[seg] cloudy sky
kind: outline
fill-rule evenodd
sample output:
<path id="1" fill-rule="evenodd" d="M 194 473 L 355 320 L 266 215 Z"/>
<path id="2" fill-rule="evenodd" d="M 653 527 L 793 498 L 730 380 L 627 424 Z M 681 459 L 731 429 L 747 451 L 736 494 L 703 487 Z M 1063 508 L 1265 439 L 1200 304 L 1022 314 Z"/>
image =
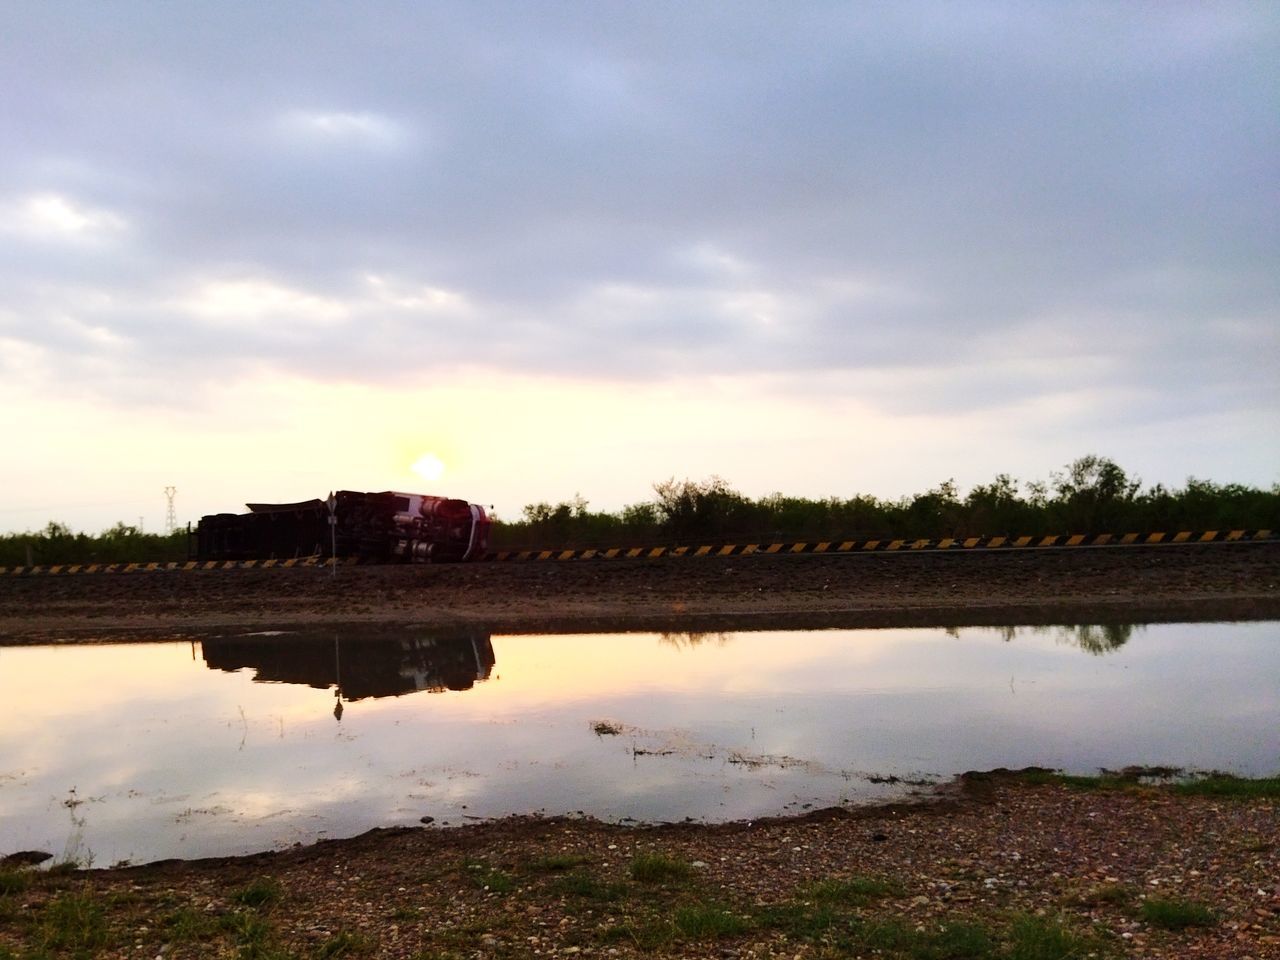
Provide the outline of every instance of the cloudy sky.
<path id="1" fill-rule="evenodd" d="M 493 504 L 510 518 L 527 502 L 581 496 L 604 510 L 649 498 L 653 480 L 721 475 L 746 494 L 899 496 L 954 477 L 963 490 L 1002 471 L 1038 479 L 1086 452 L 1109 456 L 1146 481 L 1180 485 L 1188 475 L 1267 486 L 1280 481 L 1280 13 L 1273 3 L 486 3 L 4 3 L 0 20 L 0 529 L 37 528 L 52 518 L 94 531 L 120 519 L 159 527 L 171 483 L 181 521 L 255 500 L 299 500 L 337 488 L 426 490 Z M 444 463 L 444 476 L 426 481 L 409 468 L 425 452 Z"/>

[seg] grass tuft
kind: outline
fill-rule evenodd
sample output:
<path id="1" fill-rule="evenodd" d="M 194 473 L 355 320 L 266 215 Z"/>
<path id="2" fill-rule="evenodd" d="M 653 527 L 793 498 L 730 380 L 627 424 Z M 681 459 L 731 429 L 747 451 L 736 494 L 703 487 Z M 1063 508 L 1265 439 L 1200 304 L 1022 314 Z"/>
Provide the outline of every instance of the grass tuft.
<path id="1" fill-rule="evenodd" d="M 1032 785 L 1055 785 L 1081 791 L 1110 791 L 1132 789 L 1141 785 L 1137 777 L 1123 774 L 1107 773 L 1095 775 L 1072 775 L 1054 771 L 1033 769 L 1017 772 L 1014 776 L 1020 782 Z"/>
<path id="2" fill-rule="evenodd" d="M 885 878 L 856 876 L 847 878 L 832 878 L 816 882 L 805 889 L 806 896 L 820 903 L 835 904 L 861 905 L 877 899 L 901 895 L 902 887 L 900 883 Z"/>
<path id="3" fill-rule="evenodd" d="M 255 909 L 261 909 L 279 902 L 283 895 L 283 888 L 277 879 L 269 877 L 261 877 L 255 879 L 245 887 L 235 893 L 232 898 L 238 904 Z"/>
<path id="4" fill-rule="evenodd" d="M 752 925 L 748 919 L 717 904 L 699 904 L 679 907 L 675 912 L 673 922 L 676 932 L 682 937 L 701 940 L 737 936 L 748 932 Z"/>
<path id="5" fill-rule="evenodd" d="M 1212 774 L 1176 784 L 1172 788 L 1177 794 L 1238 798 L 1280 798 L 1280 777 L 1260 778 L 1255 779 L 1241 778 L 1225 774 Z"/>
<path id="6" fill-rule="evenodd" d="M 973 923 L 958 922 L 945 925 L 930 937 L 924 956 L 949 960 L 983 960 L 997 955 L 995 942 L 990 931 L 984 926 Z"/>
<path id="7" fill-rule="evenodd" d="M 206 940 L 216 935 L 220 921 L 208 914 L 190 907 L 180 907 L 163 920 L 170 942 L 183 943 Z"/>
<path id="8" fill-rule="evenodd" d="M 108 939 L 104 907 L 89 892 L 81 893 L 64 893 L 50 902 L 44 912 L 41 936 L 44 946 L 51 949 L 91 954 L 106 946 Z"/>
<path id="9" fill-rule="evenodd" d="M 1148 923 L 1169 930 L 1180 930 L 1191 927 L 1213 926 L 1217 921 L 1215 913 L 1207 906 L 1199 902 L 1177 898 L 1153 898 L 1145 901 L 1141 908 L 1141 916 Z"/>
<path id="10" fill-rule="evenodd" d="M 529 862 L 529 869 L 538 872 L 561 872 L 571 870 L 576 867 L 584 865 L 591 861 L 587 856 L 579 854 L 555 854 L 537 858 Z"/>
<path id="11" fill-rule="evenodd" d="M 604 902 L 610 902 L 620 900 L 626 891 L 622 884 L 605 883 L 587 874 L 580 872 L 574 872 L 558 878 L 551 887 L 556 894 L 574 896 Z"/>
<path id="12" fill-rule="evenodd" d="M 30 884 L 30 874 L 25 871 L 6 870 L 0 870 L 0 896 L 4 896 L 24 892 Z"/>
<path id="13" fill-rule="evenodd" d="M 1153 778 L 1167 780 L 1180 772 L 1172 768 L 1148 768 L 1134 767 L 1117 772 L 1105 771 L 1097 775 L 1070 775 L 1043 769 L 1025 769 L 1008 775 L 1022 783 L 1036 785 L 1057 785 L 1084 791 L 1106 791 L 1139 789 L 1147 786 L 1146 782 Z M 1280 777 L 1260 778 L 1242 778 L 1227 774 L 1211 773 L 1190 779 L 1159 785 L 1177 794 L 1247 799 L 1280 797 Z"/>
<path id="14" fill-rule="evenodd" d="M 647 853 L 639 855 L 633 859 L 629 867 L 629 875 L 636 881 L 647 883 L 656 883 L 685 880 L 692 875 L 693 867 L 686 861 L 659 853 Z"/>
<path id="15" fill-rule="evenodd" d="M 316 949 L 314 954 L 315 960 L 335 960 L 335 958 L 361 957 L 370 955 L 374 950 L 375 946 L 373 942 L 363 935 L 346 932 L 341 932 L 330 937 Z"/>
<path id="16" fill-rule="evenodd" d="M 1044 918 L 1024 915 L 1015 918 L 1009 932 L 1008 960 L 1075 960 L 1097 952 L 1098 946 L 1094 939 L 1079 935 L 1060 923 Z"/>
<path id="17" fill-rule="evenodd" d="M 469 875 L 472 881 L 482 889 L 492 893 L 503 894 L 512 892 L 516 887 L 515 879 L 509 874 L 501 870 L 476 862 L 468 862 L 467 866 Z"/>
<path id="18" fill-rule="evenodd" d="M 757 925 L 769 929 L 777 930 L 794 939 L 816 941 L 826 936 L 844 916 L 829 906 L 814 907 L 793 901 L 788 901 L 759 908 L 753 914 Z"/>

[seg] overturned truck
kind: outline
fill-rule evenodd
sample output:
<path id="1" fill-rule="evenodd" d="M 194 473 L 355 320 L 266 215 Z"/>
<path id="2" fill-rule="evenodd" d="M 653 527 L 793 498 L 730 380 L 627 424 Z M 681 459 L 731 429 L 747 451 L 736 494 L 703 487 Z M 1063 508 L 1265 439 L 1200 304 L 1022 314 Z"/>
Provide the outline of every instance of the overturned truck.
<path id="1" fill-rule="evenodd" d="M 247 503 L 248 514 L 223 513 L 203 516 L 194 535 L 194 553 L 197 560 L 223 560 L 278 559 L 315 556 L 357 557 L 365 561 L 402 562 L 436 562 L 481 560 L 487 552 L 490 520 L 482 506 L 457 499 L 395 492 L 369 493 L 340 490 L 325 500 L 319 499 L 283 504 Z"/>

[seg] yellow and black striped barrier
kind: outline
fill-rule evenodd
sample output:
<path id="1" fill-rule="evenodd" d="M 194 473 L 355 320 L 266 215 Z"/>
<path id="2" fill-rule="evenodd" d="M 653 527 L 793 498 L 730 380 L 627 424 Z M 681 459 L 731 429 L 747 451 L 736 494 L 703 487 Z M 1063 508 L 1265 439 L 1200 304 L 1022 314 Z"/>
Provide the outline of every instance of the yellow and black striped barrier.
<path id="1" fill-rule="evenodd" d="M 136 562 L 61 564 L 0 567 L 0 575 L 63 575 L 86 574 L 121 574 L 143 572 L 184 572 L 214 570 L 255 569 L 307 567 L 330 567 L 335 565 L 352 565 L 358 563 L 358 558 L 340 558 L 336 560 L 315 556 L 281 559 L 247 560 L 217 560 L 174 562 Z"/>
<path id="2" fill-rule="evenodd" d="M 926 539 L 885 539 L 727 543 L 692 546 L 671 546 L 493 551 L 483 558 L 489 562 L 648 559 L 668 557 L 719 557 L 786 554 L 845 554 L 877 552 L 1004 550 L 1052 548 L 1257 542 L 1273 539 L 1272 530 L 1195 531 L 1082 535 L 1008 536 Z M 18 566 L 0 566 L 0 576 L 33 575 L 114 574 L 145 572 L 176 572 L 346 566 L 360 564 L 359 557 L 326 558 L 311 556 L 285 559 L 192 561 L 160 563 L 101 563 Z"/>
<path id="3" fill-rule="evenodd" d="M 491 561 L 526 561 L 659 558 L 664 557 L 746 556 L 756 554 L 841 554 L 871 552 L 1012 549 L 1089 546 L 1144 545 L 1256 541 L 1273 539 L 1271 530 L 1232 530 L 1224 531 L 1131 533 L 1121 534 L 1022 536 L 1003 536 L 927 539 L 887 539 L 729 543 L 697 546 L 569 549 L 561 550 L 512 550 L 491 552 L 485 559 Z"/>

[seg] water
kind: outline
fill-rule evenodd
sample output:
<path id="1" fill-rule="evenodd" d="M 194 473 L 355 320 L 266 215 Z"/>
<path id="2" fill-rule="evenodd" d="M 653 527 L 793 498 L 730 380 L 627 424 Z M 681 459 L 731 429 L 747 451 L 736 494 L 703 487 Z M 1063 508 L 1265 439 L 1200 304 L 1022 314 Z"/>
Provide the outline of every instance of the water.
<path id="1" fill-rule="evenodd" d="M 410 630 L 356 636 L 348 630 L 220 637 L 201 642 L 0 648 L 0 853 L 32 848 L 94 865 L 251 852 L 433 817 L 438 825 L 512 813 L 587 814 L 614 820 L 741 819 L 900 796 L 966 770 L 1037 765 L 1085 773 L 1137 764 L 1262 775 L 1280 773 L 1280 623 L 1122 627 L 847 630 L 710 634 L 490 635 L 478 629 L 430 636 Z"/>

